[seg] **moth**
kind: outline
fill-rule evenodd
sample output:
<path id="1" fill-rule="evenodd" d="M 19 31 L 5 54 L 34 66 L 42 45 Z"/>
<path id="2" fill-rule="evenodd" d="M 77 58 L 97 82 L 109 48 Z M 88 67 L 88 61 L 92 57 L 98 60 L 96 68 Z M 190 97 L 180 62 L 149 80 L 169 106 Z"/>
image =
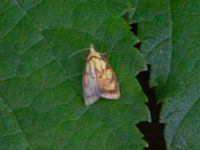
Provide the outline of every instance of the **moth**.
<path id="1" fill-rule="evenodd" d="M 118 82 L 116 76 L 107 60 L 99 53 L 95 51 L 93 44 L 91 44 L 90 48 L 90 52 L 87 58 L 83 74 L 83 90 L 85 102 L 86 105 L 90 105 L 94 103 L 101 97 L 109 99 L 116 99 L 120 98 L 120 91 Z"/>

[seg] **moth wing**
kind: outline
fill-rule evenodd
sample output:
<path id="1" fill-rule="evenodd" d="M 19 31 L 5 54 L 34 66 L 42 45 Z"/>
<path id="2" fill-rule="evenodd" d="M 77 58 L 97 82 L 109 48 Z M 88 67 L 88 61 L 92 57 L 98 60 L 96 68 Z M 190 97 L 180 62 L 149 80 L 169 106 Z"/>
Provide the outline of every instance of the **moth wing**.
<path id="1" fill-rule="evenodd" d="M 107 80 L 103 80 L 103 81 L 98 82 L 98 94 L 102 97 L 109 99 L 116 99 L 120 98 L 120 92 L 118 84 L 119 83 L 115 80 L 111 81 Z M 113 78 L 116 78 L 114 74 L 113 73 Z M 110 85 L 108 86 L 103 86 L 105 85 Z"/>
<path id="2" fill-rule="evenodd" d="M 83 90 L 85 102 L 86 105 L 90 105 L 96 102 L 99 98 L 99 97 L 97 90 L 96 77 L 94 66 L 92 62 L 88 62 L 85 67 L 85 69 L 83 79 Z"/>
<path id="3" fill-rule="evenodd" d="M 102 56 L 102 58 L 99 64 L 100 64 L 101 69 L 97 70 L 95 70 L 96 75 L 96 79 L 98 94 L 100 96 L 109 99 L 118 99 L 120 96 L 120 91 L 118 82 L 116 76 L 106 59 Z"/>

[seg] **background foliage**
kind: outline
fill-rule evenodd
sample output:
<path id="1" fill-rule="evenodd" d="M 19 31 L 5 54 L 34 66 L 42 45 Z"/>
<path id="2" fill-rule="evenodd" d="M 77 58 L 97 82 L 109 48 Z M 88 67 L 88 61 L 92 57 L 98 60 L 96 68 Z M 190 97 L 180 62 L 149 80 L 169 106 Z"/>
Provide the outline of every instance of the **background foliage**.
<path id="1" fill-rule="evenodd" d="M 151 79 L 150 83 L 152 86 L 156 86 L 156 93 L 160 102 L 163 102 L 161 114 L 161 122 L 167 124 L 164 131 L 167 149 L 174 150 L 198 150 L 200 146 L 199 140 L 200 138 L 200 125 L 199 121 L 200 109 L 199 111 L 200 103 L 200 53 L 199 49 L 200 45 L 199 41 L 200 37 L 200 4 L 198 0 L 188 1 L 190 0 L 175 0 L 171 1 L 167 0 L 156 0 L 152 2 L 143 0 L 138 0 L 137 11 L 132 19 L 132 20 L 139 22 L 139 36 L 143 42 L 141 50 L 145 57 L 147 63 L 151 64 Z"/>
<path id="2" fill-rule="evenodd" d="M 33 1 L 0 1 L 0 14 L 1 18 L 0 31 L 1 35 L 0 40 L 0 98 L 0 145 L 1 149 L 11 150 L 34 149 L 42 150 L 49 149 L 68 149 L 72 150 L 91 149 L 141 149 L 146 145 L 145 141 L 141 139 L 142 136 L 138 129 L 135 125 L 142 120 L 149 120 L 149 114 L 147 108 L 144 104 L 147 99 L 142 92 L 140 87 L 134 75 L 144 69 L 145 65 L 141 54 L 133 46 L 137 42 L 137 38 L 130 32 L 130 26 L 121 16 L 129 10 L 132 6 L 129 1 L 99 1 L 89 0 L 87 1 L 79 0 Z M 86 57 L 88 52 L 80 53 L 70 59 L 67 58 L 74 52 L 80 49 L 89 47 L 90 43 L 93 43 L 98 51 L 105 53 L 117 75 L 120 85 L 122 97 L 117 101 L 101 100 L 90 107 L 85 107 L 82 93 L 82 73 Z"/>
<path id="3" fill-rule="evenodd" d="M 156 93 L 159 101 L 163 102 L 161 116 L 161 121 L 166 124 L 165 137 L 167 148 L 175 150 L 190 149 L 194 150 L 199 148 L 200 130 L 199 116 L 200 86 L 200 53 L 199 49 L 200 29 L 200 4 L 198 0 L 191 1 L 187 0 L 157 0 L 153 1 L 139 0 L 75 0 L 59 0 L 55 1 L 41 0 L 1 0 L 0 5 L 0 124 L 0 149 L 12 150 L 32 149 L 36 150 L 55 149 L 117 149 L 138 150 L 148 145 L 142 138 L 143 136 L 135 125 L 142 121 L 150 121 L 149 112 L 144 104 L 147 99 L 134 76 L 145 68 L 146 64 L 151 64 L 151 75 L 150 86 L 156 86 Z M 72 53 L 80 49 L 88 47 L 93 42 L 98 51 L 104 53 L 117 75 L 120 85 L 122 96 L 119 101 L 112 101 L 101 99 L 90 107 L 85 107 L 82 92 L 82 73 L 86 57 L 89 52 L 82 52 L 69 59 L 68 58 Z M 131 33 L 129 23 L 138 23 L 138 38 Z M 142 43 L 141 52 L 133 47 L 140 39 Z"/>

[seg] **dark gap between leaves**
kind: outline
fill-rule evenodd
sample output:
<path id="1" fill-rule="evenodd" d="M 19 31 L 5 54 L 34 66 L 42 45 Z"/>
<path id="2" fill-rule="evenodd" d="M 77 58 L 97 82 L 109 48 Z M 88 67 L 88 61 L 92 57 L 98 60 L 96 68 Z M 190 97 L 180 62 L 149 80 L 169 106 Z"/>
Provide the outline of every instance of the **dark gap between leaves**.
<path id="1" fill-rule="evenodd" d="M 141 72 L 136 76 L 141 86 L 143 91 L 147 97 L 148 98 L 148 102 L 146 104 L 148 107 L 150 112 L 151 118 L 151 122 L 144 121 L 137 124 L 137 126 L 144 136 L 144 139 L 148 142 L 149 146 L 149 147 L 143 149 L 146 150 L 166 150 L 166 147 L 164 137 L 164 124 L 160 123 L 159 122 L 159 118 L 161 107 L 161 103 L 159 104 L 157 104 L 157 99 L 155 93 L 155 88 L 153 87 L 154 88 L 149 87 L 150 73 L 150 65 L 148 65 L 148 69 L 147 71 L 143 71 Z M 131 27 L 132 27 L 131 30 L 136 36 L 137 34 L 137 24 L 132 24 Z M 138 43 L 134 46 L 138 49 L 140 49 L 141 45 L 141 41 L 140 43 Z"/>

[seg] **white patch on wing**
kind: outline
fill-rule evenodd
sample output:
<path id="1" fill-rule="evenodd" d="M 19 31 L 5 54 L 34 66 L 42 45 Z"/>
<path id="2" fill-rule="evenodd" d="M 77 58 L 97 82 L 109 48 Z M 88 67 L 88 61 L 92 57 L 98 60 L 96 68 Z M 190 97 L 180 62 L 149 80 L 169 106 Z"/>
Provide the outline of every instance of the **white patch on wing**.
<path id="1" fill-rule="evenodd" d="M 96 79 L 96 75 L 94 66 L 93 61 L 91 61 L 87 63 L 85 69 L 85 75 L 83 79 L 83 85 L 84 95 L 85 103 L 86 105 L 90 105 L 97 101 L 99 97 L 99 96 L 96 89 L 97 89 Z"/>

